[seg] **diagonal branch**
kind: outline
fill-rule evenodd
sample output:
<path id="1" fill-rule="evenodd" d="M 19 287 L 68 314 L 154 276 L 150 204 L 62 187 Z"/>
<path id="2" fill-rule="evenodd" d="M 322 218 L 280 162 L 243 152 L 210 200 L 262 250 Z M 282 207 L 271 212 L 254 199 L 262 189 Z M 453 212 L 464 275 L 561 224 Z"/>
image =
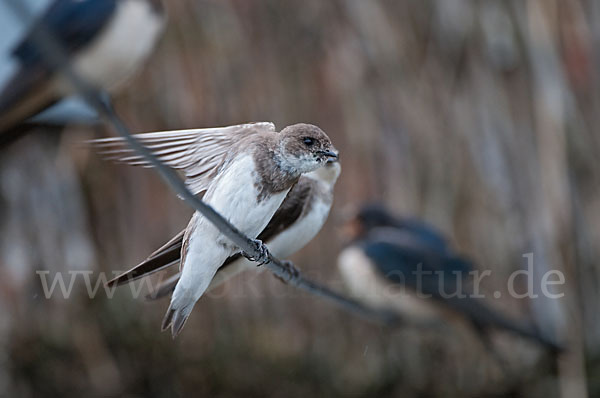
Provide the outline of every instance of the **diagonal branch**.
<path id="1" fill-rule="evenodd" d="M 210 221 L 228 238 L 244 252 L 254 258 L 261 258 L 263 254 L 256 245 L 255 241 L 242 233 L 212 208 L 190 192 L 175 171 L 165 165 L 160 161 L 132 135 L 127 127 L 114 110 L 108 97 L 89 84 L 78 75 L 70 63 L 67 55 L 61 43 L 57 41 L 50 30 L 41 23 L 32 33 L 32 38 L 36 43 L 48 64 L 63 75 L 71 84 L 75 90 L 91 107 L 95 109 L 104 121 L 112 126 L 128 143 L 131 147 L 148 161 L 158 172 L 165 182 L 193 208 L 198 211 Z M 304 278 L 300 273 L 292 272 L 291 267 L 268 253 L 268 260 L 264 265 L 274 274 L 286 282 L 309 293 L 325 298 L 333 302 L 349 311 L 368 319 L 389 324 L 397 323 L 400 319 L 396 316 L 386 311 L 377 311 L 364 306 L 358 302 L 321 285 Z M 13 10 L 15 14 L 29 26 L 33 26 L 33 16 L 28 8 L 23 4 L 22 0 L 5 0 Z"/>

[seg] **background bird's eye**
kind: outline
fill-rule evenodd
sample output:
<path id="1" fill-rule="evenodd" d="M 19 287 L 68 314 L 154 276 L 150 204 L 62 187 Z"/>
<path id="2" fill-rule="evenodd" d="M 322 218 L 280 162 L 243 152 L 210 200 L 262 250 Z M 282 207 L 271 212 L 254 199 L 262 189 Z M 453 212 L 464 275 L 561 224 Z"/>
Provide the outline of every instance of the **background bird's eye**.
<path id="1" fill-rule="evenodd" d="M 310 146 L 314 145 L 315 141 L 314 139 L 309 137 L 305 137 L 304 139 L 303 137 L 303 142 L 306 146 Z"/>

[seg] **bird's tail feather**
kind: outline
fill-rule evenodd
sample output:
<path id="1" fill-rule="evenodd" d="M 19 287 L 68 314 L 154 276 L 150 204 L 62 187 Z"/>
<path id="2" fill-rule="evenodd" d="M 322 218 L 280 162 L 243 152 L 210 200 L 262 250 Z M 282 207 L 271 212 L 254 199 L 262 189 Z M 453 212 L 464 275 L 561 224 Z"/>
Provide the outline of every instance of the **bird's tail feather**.
<path id="1" fill-rule="evenodd" d="M 194 304 L 193 302 L 189 305 L 182 308 L 175 308 L 173 301 L 169 307 L 162 322 L 161 329 L 163 331 L 168 330 L 166 329 L 171 328 L 171 332 L 173 339 L 180 333 L 184 326 L 193 308 Z"/>
<path id="2" fill-rule="evenodd" d="M 234 255 L 229 257 L 218 270 L 216 274 L 211 281 L 205 292 L 209 292 L 219 287 L 220 286 L 232 277 L 238 274 L 247 268 L 240 266 L 239 261 L 241 257 L 238 253 Z M 146 296 L 146 299 L 151 301 L 160 299 L 167 296 L 173 292 L 182 273 L 177 273 L 172 276 L 160 284 L 154 292 Z"/>
<path id="3" fill-rule="evenodd" d="M 172 336 L 174 338 L 180 333 L 193 309 L 195 304 L 203 292 L 194 290 L 193 292 L 182 287 L 177 284 L 177 287 L 174 292 L 161 326 L 163 332 L 170 327 Z"/>
<path id="4" fill-rule="evenodd" d="M 546 335 L 533 326 L 534 325 L 513 321 L 498 315 L 490 322 L 489 326 L 510 331 L 520 336 L 537 342 L 545 347 L 553 353 L 559 353 L 565 350 L 565 347 L 557 341 L 557 340 Z"/>
<path id="5" fill-rule="evenodd" d="M 132 282 L 143 277 L 147 276 L 179 263 L 180 262 L 182 241 L 185 230 L 179 233 L 169 241 L 154 252 L 144 261 L 127 271 L 119 275 L 107 282 L 107 286 L 119 285 Z"/>
<path id="6" fill-rule="evenodd" d="M 492 328 L 509 331 L 528 339 L 535 341 L 544 346 L 554 353 L 559 353 L 565 349 L 557 340 L 541 332 L 532 324 L 511 319 L 491 309 L 474 299 L 472 300 L 456 299 L 451 301 L 453 307 L 461 309 L 471 320 L 476 327 L 484 329 Z"/>

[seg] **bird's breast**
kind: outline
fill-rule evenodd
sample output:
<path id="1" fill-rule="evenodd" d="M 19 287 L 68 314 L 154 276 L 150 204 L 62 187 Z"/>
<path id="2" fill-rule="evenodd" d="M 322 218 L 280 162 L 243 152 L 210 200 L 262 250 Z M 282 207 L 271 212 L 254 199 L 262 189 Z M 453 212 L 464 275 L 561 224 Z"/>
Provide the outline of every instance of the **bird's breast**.
<path id="1" fill-rule="evenodd" d="M 251 156 L 243 155 L 229 163 L 228 167 L 219 174 L 209 188 L 204 198 L 213 208 L 249 237 L 254 238 L 264 229 L 285 198 L 289 189 L 277 192 L 269 192 L 259 200 L 259 196 L 262 193 L 260 187 L 257 187 L 256 180 L 255 164 Z"/>

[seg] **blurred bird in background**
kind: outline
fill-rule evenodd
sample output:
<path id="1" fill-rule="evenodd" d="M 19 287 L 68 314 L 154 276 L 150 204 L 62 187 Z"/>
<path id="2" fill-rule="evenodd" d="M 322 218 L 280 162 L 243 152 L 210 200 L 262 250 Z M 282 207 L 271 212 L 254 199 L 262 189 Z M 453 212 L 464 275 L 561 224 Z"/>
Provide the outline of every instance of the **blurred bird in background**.
<path id="1" fill-rule="evenodd" d="M 158 0 L 55 0 L 34 24 L 12 51 L 12 56 L 19 65 L 0 91 L 0 145 L 6 144 L 22 134 L 24 130 L 15 127 L 64 98 L 75 93 L 72 86 L 45 59 L 34 38 L 34 32 L 44 29 L 51 33 L 63 47 L 76 71 L 89 83 L 102 90 L 114 91 L 129 77 L 149 55 L 161 33 L 165 23 L 163 9 Z"/>
<path id="2" fill-rule="evenodd" d="M 276 257 L 282 259 L 287 258 L 301 249 L 312 240 L 321 229 L 329 214 L 333 200 L 334 187 L 342 168 L 337 158 L 331 158 L 321 167 L 315 171 L 303 175 L 289 192 L 281 205 L 267 226 L 257 238 L 266 243 L 271 253 Z M 183 238 L 186 230 L 183 230 L 163 246 L 154 252 L 145 260 L 138 265 L 109 281 L 109 285 L 120 285 L 134 281 L 180 263 Z M 260 270 L 264 268 L 257 268 L 255 263 L 238 254 L 228 258 L 217 271 L 206 291 L 211 291 L 241 272 L 247 270 Z M 171 293 L 174 289 L 182 273 L 178 272 L 160 284 L 157 288 L 148 298 L 153 299 L 161 298 Z"/>
<path id="3" fill-rule="evenodd" d="M 337 159 L 338 155 L 330 140 L 323 131 L 314 125 L 300 124 L 289 126 L 278 133 L 272 123 L 254 123 L 218 128 L 161 132 L 135 135 L 162 161 L 169 166 L 185 171 L 187 187 L 195 194 L 204 193 L 203 199 L 243 233 L 252 238 L 257 237 L 265 228 L 302 174 L 314 172 L 331 159 Z M 171 327 L 173 338 L 181 331 L 195 304 L 209 286 L 217 271 L 228 258 L 240 251 L 221 232 L 200 213 L 196 212 L 182 235 L 180 264 L 181 276 L 175 287 L 169 308 L 163 322 L 163 330 Z M 105 145 L 105 154 L 116 155 L 119 160 L 136 165 L 149 166 L 148 162 L 125 147 L 123 138 L 95 140 L 96 144 Z M 267 251 L 259 240 L 256 248 Z M 331 175 L 333 179 L 338 178 L 335 168 Z M 312 214 L 324 218 L 326 212 Z M 281 239 L 294 239 L 293 235 Z M 178 238 L 166 245 L 170 247 Z"/>
<path id="4" fill-rule="evenodd" d="M 381 205 L 368 205 L 361 208 L 357 215 L 346 227 L 353 240 L 350 245 L 341 252 L 338 258 L 338 266 L 344 280 L 352 294 L 373 306 L 397 311 L 410 320 L 422 322 L 443 320 L 456 321 L 461 319 L 467 321 L 479 335 L 485 345 L 491 348 L 488 333 L 492 329 L 505 330 L 539 343 L 553 351 L 559 351 L 560 347 L 554 340 L 541 333 L 531 324 L 510 319 L 489 307 L 483 300 L 483 295 L 474 289 L 469 278 L 471 273 L 476 271 L 471 262 L 454 251 L 439 231 L 418 220 L 397 218 Z"/>

